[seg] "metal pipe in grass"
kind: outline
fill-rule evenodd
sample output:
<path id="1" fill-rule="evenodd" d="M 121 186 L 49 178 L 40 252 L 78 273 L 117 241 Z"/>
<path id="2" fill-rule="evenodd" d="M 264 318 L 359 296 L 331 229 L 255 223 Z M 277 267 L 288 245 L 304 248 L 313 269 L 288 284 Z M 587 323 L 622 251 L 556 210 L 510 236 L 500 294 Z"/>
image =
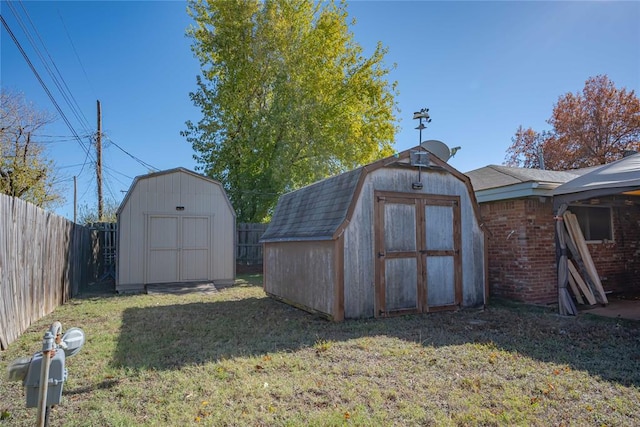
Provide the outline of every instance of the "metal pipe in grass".
<path id="1" fill-rule="evenodd" d="M 56 322 L 52 323 L 50 328 L 45 334 L 43 339 L 42 360 L 40 378 L 40 384 L 38 400 L 37 423 L 38 427 L 43 427 L 47 424 L 48 414 L 47 399 L 49 371 L 51 360 L 55 353 L 54 342 L 59 344 L 62 327 L 61 323 L 56 321 Z"/>
<path id="2" fill-rule="evenodd" d="M 45 409 L 47 396 L 49 371 L 51 353 L 53 349 L 54 341 L 54 335 L 49 331 L 47 331 L 44 336 L 43 342 L 42 357 L 39 394 L 38 400 L 37 423 L 38 427 L 44 427 L 45 423 Z"/>

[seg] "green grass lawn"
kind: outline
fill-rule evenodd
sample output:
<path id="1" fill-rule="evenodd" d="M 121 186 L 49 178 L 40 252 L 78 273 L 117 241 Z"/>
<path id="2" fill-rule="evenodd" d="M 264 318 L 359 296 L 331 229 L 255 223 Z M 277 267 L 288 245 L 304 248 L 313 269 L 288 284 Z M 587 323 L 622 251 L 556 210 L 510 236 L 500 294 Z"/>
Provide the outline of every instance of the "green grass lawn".
<path id="1" fill-rule="evenodd" d="M 236 285 L 213 294 L 101 296 L 74 299 L 31 328 L 0 355 L 2 375 L 11 359 L 32 354 L 41 348 L 42 337 L 51 322 L 59 319 L 65 328 L 82 327 L 88 339 L 80 354 L 66 360 L 69 377 L 64 387 L 62 404 L 51 410 L 50 426 L 174 426 L 195 425 L 378 426 L 447 425 L 640 426 L 640 323 L 584 316 L 567 318 L 556 315 L 553 310 L 506 303 L 494 303 L 486 309 L 333 323 L 267 298 L 260 286 L 261 276 L 243 276 Z M 0 380 L 0 426 L 33 426 L 36 418 L 36 408 L 27 409 L 21 383 L 10 382 Z"/>

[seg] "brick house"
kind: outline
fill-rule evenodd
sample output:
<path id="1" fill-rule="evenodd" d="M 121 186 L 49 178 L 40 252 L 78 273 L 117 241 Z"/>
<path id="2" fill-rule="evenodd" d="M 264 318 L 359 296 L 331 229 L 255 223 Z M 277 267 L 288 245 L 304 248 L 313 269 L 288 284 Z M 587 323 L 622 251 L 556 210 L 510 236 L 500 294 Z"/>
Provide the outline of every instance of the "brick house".
<path id="1" fill-rule="evenodd" d="M 583 176 L 588 177 L 602 166 L 564 172 L 490 165 L 466 173 L 472 182 L 484 224 L 490 232 L 487 246 L 490 295 L 536 304 L 558 303 L 558 286 L 554 211 L 554 191 L 564 183 L 577 182 Z M 576 214 L 605 290 L 609 292 L 640 292 L 640 194 L 623 193 L 611 188 L 606 194 L 584 198 L 579 195 L 569 198 L 568 208 Z M 578 186 L 569 190 L 573 194 L 579 194 L 582 188 Z M 636 159 L 640 162 L 640 155 L 634 155 Z M 636 173 L 640 180 L 640 167 Z"/>

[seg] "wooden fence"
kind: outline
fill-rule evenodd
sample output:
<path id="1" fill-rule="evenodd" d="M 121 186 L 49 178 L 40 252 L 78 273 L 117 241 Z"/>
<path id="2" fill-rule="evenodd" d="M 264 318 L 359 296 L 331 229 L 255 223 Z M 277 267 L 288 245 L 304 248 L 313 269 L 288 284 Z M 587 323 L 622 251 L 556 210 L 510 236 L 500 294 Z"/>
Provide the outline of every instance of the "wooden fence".
<path id="1" fill-rule="evenodd" d="M 236 264 L 241 265 L 258 265 L 263 263 L 262 245 L 259 241 L 263 233 L 267 230 L 268 224 L 256 223 L 237 223 L 237 241 Z"/>
<path id="2" fill-rule="evenodd" d="M 75 296 L 89 284 L 109 279 L 115 271 L 115 246 L 116 224 L 98 223 L 86 228 L 18 199 L 0 193 L 0 350 L 4 350 L 32 324 Z M 239 223 L 237 227 L 237 264 L 244 266 L 257 266 L 262 264 L 262 245 L 259 240 L 269 224 Z"/>
<path id="3" fill-rule="evenodd" d="M 33 323 L 53 311 L 57 307 L 79 293 L 81 286 L 96 280 L 97 233 L 19 199 L 0 194 L 0 349 L 3 350 Z"/>
<path id="4" fill-rule="evenodd" d="M 95 270 L 98 278 L 98 282 L 103 283 L 107 281 L 111 281 L 115 283 L 117 239 L 117 223 L 108 222 L 87 223 L 87 227 L 97 232 L 98 244 L 98 252 L 95 258 L 96 262 Z"/>

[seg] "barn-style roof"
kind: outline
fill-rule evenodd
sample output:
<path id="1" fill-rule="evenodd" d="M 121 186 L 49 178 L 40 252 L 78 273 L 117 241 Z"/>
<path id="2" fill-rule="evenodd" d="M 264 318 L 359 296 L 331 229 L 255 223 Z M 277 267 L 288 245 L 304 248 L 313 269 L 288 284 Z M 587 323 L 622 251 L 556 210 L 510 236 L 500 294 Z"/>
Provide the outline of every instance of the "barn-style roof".
<path id="1" fill-rule="evenodd" d="M 134 189 L 141 180 L 149 179 L 163 175 L 178 173 L 184 173 L 209 182 L 220 187 L 226 199 L 228 205 L 231 211 L 235 212 L 221 183 L 218 181 L 190 170 L 183 167 L 177 167 L 171 169 L 154 172 L 143 175 L 136 176 L 121 203 L 117 211 L 117 215 L 119 215 L 128 201 Z"/>
<path id="2" fill-rule="evenodd" d="M 280 197 L 270 224 L 260 240 L 264 242 L 318 240 L 334 240 L 338 231 L 348 223 L 363 181 L 367 174 L 379 168 L 394 165 L 407 167 L 411 151 L 425 148 L 418 146 L 397 154 L 342 174 L 328 178 L 284 195 Z M 468 191 L 475 204 L 475 199 L 469 178 L 436 156 L 431 156 L 430 160 L 433 167 L 450 173 L 465 183 Z M 477 210 L 475 215 L 480 216 Z"/>
<path id="3" fill-rule="evenodd" d="M 355 193 L 359 179 L 363 171 L 362 167 L 315 183 L 284 195 L 279 200 L 275 213 L 267 230 L 262 236 L 262 240 L 287 240 L 291 239 L 302 240 L 311 238 L 315 240 L 331 240 L 335 231 L 346 219 L 348 210 Z"/>

